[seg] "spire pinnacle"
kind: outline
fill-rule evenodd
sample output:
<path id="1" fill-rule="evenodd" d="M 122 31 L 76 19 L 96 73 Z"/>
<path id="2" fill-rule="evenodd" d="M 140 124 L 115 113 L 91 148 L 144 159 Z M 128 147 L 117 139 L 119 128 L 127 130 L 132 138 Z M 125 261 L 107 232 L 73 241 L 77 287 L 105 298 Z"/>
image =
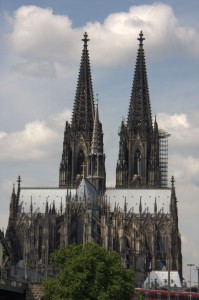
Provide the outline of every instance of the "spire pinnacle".
<path id="1" fill-rule="evenodd" d="M 20 189 L 21 179 L 20 175 L 19 174 L 17 181 L 18 182 L 18 186 Z"/>
<path id="2" fill-rule="evenodd" d="M 13 184 L 13 187 L 12 194 L 15 195 L 15 184 Z"/>
<path id="3" fill-rule="evenodd" d="M 95 116 L 94 121 L 93 132 L 91 146 L 91 152 L 92 154 L 97 153 L 103 153 L 103 142 L 102 137 L 103 135 L 102 130 L 102 126 L 99 120 L 98 103 L 99 101 L 98 94 L 96 94 L 96 101 Z"/>
<path id="4" fill-rule="evenodd" d="M 140 42 L 139 45 L 141 49 L 143 45 L 143 41 L 146 39 L 144 37 L 143 39 L 143 35 L 142 31 L 140 31 L 139 36 L 140 37 L 136 39 Z"/>
<path id="5" fill-rule="evenodd" d="M 97 92 L 96 97 L 96 105 L 98 106 L 99 101 L 99 97 L 97 96 L 99 96 Z"/>
<path id="6" fill-rule="evenodd" d="M 172 189 L 174 187 L 175 179 L 174 181 L 174 176 L 172 174 L 171 181 Z"/>
<path id="7" fill-rule="evenodd" d="M 84 38 L 82 40 L 84 43 L 84 47 L 87 47 L 87 42 L 89 41 L 87 32 L 84 33 Z"/>
<path id="8" fill-rule="evenodd" d="M 142 211 L 142 195 L 140 198 L 139 208 L 139 212 L 141 215 Z"/>

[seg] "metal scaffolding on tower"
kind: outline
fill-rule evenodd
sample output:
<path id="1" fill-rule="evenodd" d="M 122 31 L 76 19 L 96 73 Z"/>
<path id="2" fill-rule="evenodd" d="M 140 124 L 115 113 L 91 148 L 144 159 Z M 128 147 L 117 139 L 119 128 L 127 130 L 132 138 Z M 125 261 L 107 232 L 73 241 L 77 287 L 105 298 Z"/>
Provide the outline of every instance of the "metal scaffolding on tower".
<path id="1" fill-rule="evenodd" d="M 161 187 L 167 187 L 168 181 L 168 138 L 170 135 L 165 131 L 161 129 L 159 131 L 159 163 L 161 174 Z"/>

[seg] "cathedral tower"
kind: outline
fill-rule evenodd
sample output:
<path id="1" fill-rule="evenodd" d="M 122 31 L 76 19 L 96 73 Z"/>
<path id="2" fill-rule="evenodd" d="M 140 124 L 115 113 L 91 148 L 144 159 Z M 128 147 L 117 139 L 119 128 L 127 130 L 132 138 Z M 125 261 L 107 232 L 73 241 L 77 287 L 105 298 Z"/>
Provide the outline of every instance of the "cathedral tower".
<path id="1" fill-rule="evenodd" d="M 82 41 L 84 42 L 77 85 L 71 124 L 67 120 L 65 128 L 62 157 L 59 172 L 59 187 L 76 187 L 79 183 L 82 173 L 86 178 L 88 175 L 92 182 L 96 184 L 99 190 L 105 190 L 101 187 L 105 185 L 105 170 L 103 150 L 103 141 L 102 126 L 99 121 L 98 110 L 98 106 L 95 110 L 91 72 L 88 48 L 87 44 L 89 40 L 86 32 Z M 97 173 L 93 169 L 92 165 L 96 164 Z M 99 165 L 103 170 L 99 171 Z M 95 156 L 99 158 L 94 158 Z"/>
<path id="2" fill-rule="evenodd" d="M 127 122 L 126 124 L 123 119 L 119 134 L 120 138 L 119 153 L 116 170 L 116 187 L 126 187 L 161 186 L 161 174 L 159 166 L 159 138 L 158 125 L 156 121 L 155 122 L 154 127 L 152 123 L 151 108 L 148 86 L 145 58 L 143 43 L 144 40 L 142 31 L 141 31 L 138 39 L 139 41 L 139 45 L 132 89 Z"/>

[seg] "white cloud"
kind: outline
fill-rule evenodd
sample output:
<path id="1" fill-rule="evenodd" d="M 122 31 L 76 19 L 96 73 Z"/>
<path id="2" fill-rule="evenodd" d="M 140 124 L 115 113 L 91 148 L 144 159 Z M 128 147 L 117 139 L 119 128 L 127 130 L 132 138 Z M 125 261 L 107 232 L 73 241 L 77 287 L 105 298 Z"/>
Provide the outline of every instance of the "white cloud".
<path id="1" fill-rule="evenodd" d="M 36 120 L 32 122 L 26 124 L 23 130 L 15 132 L 8 133 L 2 132 L 0 134 L 0 160 L 5 162 L 6 161 L 30 161 L 47 159 L 48 157 L 52 157 L 56 151 L 57 144 L 59 144 L 63 137 L 64 123 L 71 115 L 70 111 L 65 111 L 59 114 L 50 116 L 48 120 L 44 121 Z"/>
<path id="2" fill-rule="evenodd" d="M 199 156 L 198 151 L 199 141 L 197 137 L 199 136 L 199 127 L 198 114 L 196 111 L 193 115 L 179 114 L 170 115 L 165 113 L 160 113 L 157 115 L 157 119 L 159 127 L 164 129 L 172 135 L 169 138 L 169 170 L 170 176 L 174 175 L 178 182 L 183 185 L 187 185 L 188 182 L 192 182 L 194 184 L 199 184 Z"/>
<path id="3" fill-rule="evenodd" d="M 71 121 L 71 111 L 67 109 L 67 110 L 62 111 L 61 113 L 50 115 L 49 118 L 48 123 L 50 123 L 50 125 L 59 130 L 61 129 L 62 131 L 64 128 L 64 127 L 66 120 L 69 122 Z"/>
<path id="4" fill-rule="evenodd" d="M 164 113 L 158 113 L 158 124 L 162 127 L 166 128 L 166 130 L 171 131 L 177 131 L 177 132 L 181 129 L 190 128 L 190 125 L 188 121 L 187 116 L 186 114 L 177 114 L 171 115 Z"/>
<path id="5" fill-rule="evenodd" d="M 1 160 L 25 160 L 36 159 L 44 157 L 46 153 L 45 153 L 44 149 L 49 146 L 56 137 L 56 133 L 51 130 L 52 129 L 47 128 L 45 122 L 37 120 L 33 122 L 26 124 L 23 131 L 14 132 L 8 135 L 3 139 L 2 138 L 0 146 L 1 148 L 1 152 L 0 156 Z"/>
<path id="6" fill-rule="evenodd" d="M 4 139 L 7 135 L 7 133 L 2 131 L 1 133 L 0 131 L 0 140 Z"/>
<path id="7" fill-rule="evenodd" d="M 169 140 L 171 143 L 171 145 L 177 145 L 181 147 L 181 151 L 183 152 L 183 150 L 182 145 L 190 147 L 190 152 L 194 151 L 191 147 L 193 147 L 193 145 L 199 145 L 199 139 L 195 138 L 199 135 L 199 121 L 198 117 L 197 117 L 199 113 L 195 112 L 193 115 L 189 116 L 183 113 L 184 114 L 178 114 L 170 115 L 166 113 L 158 113 L 157 117 L 159 128 L 164 129 L 170 134 L 171 134 L 171 138 Z"/>
<path id="8" fill-rule="evenodd" d="M 84 31 L 88 31 L 89 37 L 91 40 L 89 46 L 92 52 L 92 58 L 96 64 L 105 65 L 117 65 L 125 61 L 132 61 L 132 53 L 136 54 L 137 44 L 135 40 L 138 36 L 139 31 L 143 30 L 147 40 L 147 46 L 148 52 L 154 57 L 168 53 L 188 53 L 193 54 L 199 57 L 199 34 L 196 29 L 190 26 L 181 26 L 171 7 L 165 4 L 157 4 L 133 6 L 127 12 L 123 12 L 110 14 L 103 23 L 97 22 L 88 22 L 83 28 L 73 28 L 71 20 L 67 16 L 55 15 L 50 8 L 42 8 L 35 6 L 23 6 L 18 9 L 12 17 L 11 32 L 8 39 L 13 50 L 25 58 L 37 59 L 46 61 L 57 62 L 65 62 L 69 63 L 80 58 L 79 57 L 81 46 L 80 40 Z"/>
<path id="9" fill-rule="evenodd" d="M 30 61 L 32 62 L 27 62 L 19 63 L 14 66 L 13 65 L 13 70 L 17 72 L 21 73 L 25 75 L 29 75 L 39 77 L 48 77 L 52 78 L 56 76 L 56 72 L 55 67 L 52 63 L 46 62 L 36 62 Z"/>
<path id="10" fill-rule="evenodd" d="M 67 16 L 53 15 L 53 11 L 49 8 L 43 9 L 39 7 L 33 6 L 23 6 L 15 11 L 12 22 L 13 30 L 10 36 L 9 40 L 14 50 L 22 55 L 30 57 L 56 61 L 57 59 L 60 61 L 68 59 L 69 60 L 74 57 L 74 53 L 77 53 L 77 49 L 75 48 L 70 35 L 74 34 L 71 27 L 71 22 Z"/>

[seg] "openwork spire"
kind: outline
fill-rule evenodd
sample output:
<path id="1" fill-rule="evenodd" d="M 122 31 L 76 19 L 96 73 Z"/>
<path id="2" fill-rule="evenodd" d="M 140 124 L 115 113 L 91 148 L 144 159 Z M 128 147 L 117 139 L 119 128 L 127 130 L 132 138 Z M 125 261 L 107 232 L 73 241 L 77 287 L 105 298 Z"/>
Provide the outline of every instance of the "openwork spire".
<path id="1" fill-rule="evenodd" d="M 94 108 L 93 91 L 91 73 L 89 55 L 87 44 L 89 40 L 86 31 L 82 40 L 84 42 L 81 60 L 78 80 L 75 99 L 73 111 L 72 122 L 71 126 L 73 131 L 82 131 L 91 132 L 93 131 L 94 113 Z"/>
<path id="2" fill-rule="evenodd" d="M 98 100 L 97 102 L 95 112 L 95 117 L 94 122 L 93 133 L 91 145 L 91 154 L 97 154 L 95 153 L 102 154 L 103 154 L 103 139 L 102 126 L 99 120 L 98 104 Z"/>
<path id="3" fill-rule="evenodd" d="M 129 130 L 132 130 L 135 134 L 138 133 L 142 135 L 142 136 L 146 135 L 151 134 L 152 130 L 152 124 L 151 109 L 149 93 L 148 88 L 148 84 L 146 68 L 145 57 L 143 46 L 143 42 L 144 40 L 142 31 L 141 31 L 138 38 L 139 42 L 139 47 L 137 57 L 135 70 L 133 83 L 130 103 L 128 116 L 128 120 L 127 124 Z"/>

